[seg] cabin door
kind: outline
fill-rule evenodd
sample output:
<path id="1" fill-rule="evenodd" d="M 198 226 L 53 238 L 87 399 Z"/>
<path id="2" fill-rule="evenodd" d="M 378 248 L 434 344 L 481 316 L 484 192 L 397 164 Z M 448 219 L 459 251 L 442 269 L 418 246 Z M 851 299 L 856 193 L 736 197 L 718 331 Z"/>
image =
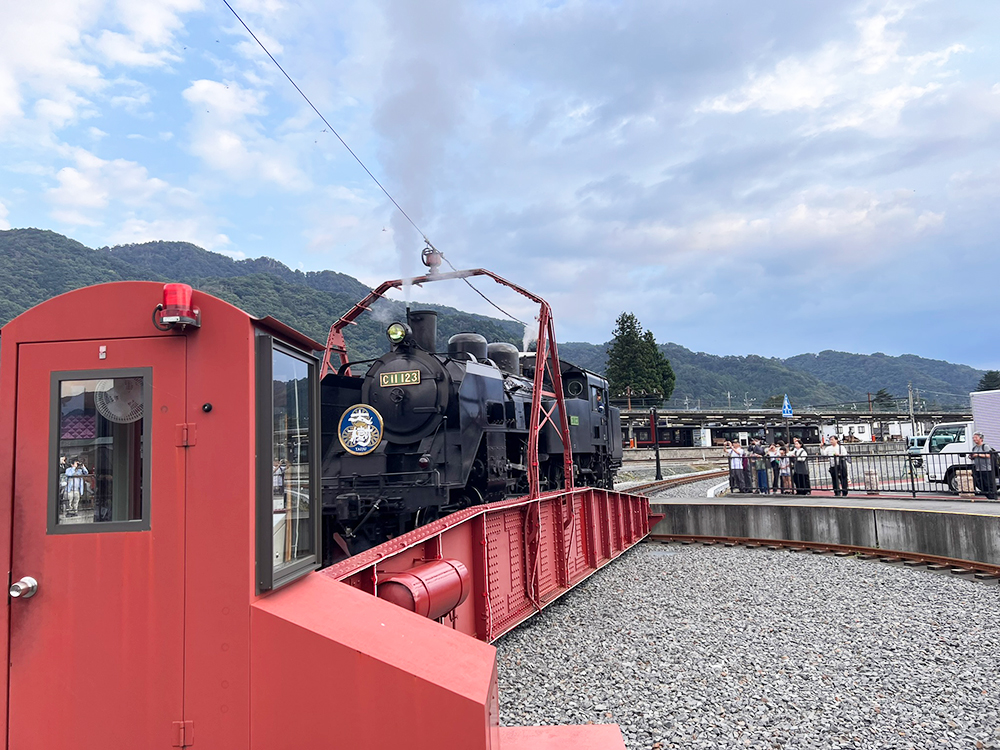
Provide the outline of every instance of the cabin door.
<path id="1" fill-rule="evenodd" d="M 26 749 L 172 747 L 183 735 L 184 552 L 185 466 L 184 447 L 186 338 L 176 337 L 20 345 L 18 358 L 10 618 L 9 748 Z"/>

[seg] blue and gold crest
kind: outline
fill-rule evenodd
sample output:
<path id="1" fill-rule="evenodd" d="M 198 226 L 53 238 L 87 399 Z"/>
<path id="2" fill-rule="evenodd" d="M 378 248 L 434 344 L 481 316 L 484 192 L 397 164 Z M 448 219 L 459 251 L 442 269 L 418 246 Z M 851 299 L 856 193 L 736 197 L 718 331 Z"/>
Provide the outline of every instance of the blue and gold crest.
<path id="1" fill-rule="evenodd" d="M 355 456 L 367 455 L 377 448 L 381 441 L 383 432 L 383 421 L 381 416 L 373 407 L 363 404 L 357 404 L 347 409 L 340 419 L 338 432 L 340 441 L 344 448 Z"/>

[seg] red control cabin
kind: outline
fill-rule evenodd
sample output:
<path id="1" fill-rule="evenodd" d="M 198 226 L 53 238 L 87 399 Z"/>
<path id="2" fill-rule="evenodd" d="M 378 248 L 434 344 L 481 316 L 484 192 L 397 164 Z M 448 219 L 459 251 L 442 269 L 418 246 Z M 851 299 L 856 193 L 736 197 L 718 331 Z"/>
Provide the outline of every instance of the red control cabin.
<path id="1" fill-rule="evenodd" d="M 526 511 L 510 501 L 497 511 L 485 506 L 351 562 L 337 575 L 319 569 L 318 383 L 322 345 L 270 318 L 258 319 L 208 294 L 148 282 L 124 282 L 81 289 L 49 300 L 4 327 L 0 359 L 0 554 L 9 569 L 3 688 L 4 747 L 22 750 L 201 747 L 212 750 L 354 748 L 505 750 L 572 747 L 576 750 L 623 748 L 617 726 L 499 728 L 495 652 L 487 642 L 518 620 L 486 623 L 501 597 L 490 571 L 503 570 L 519 587 L 536 586 L 520 620 L 563 591 L 648 533 L 647 507 L 637 498 L 590 490 L 558 496 L 531 516 L 557 523 L 556 507 L 579 509 L 564 534 L 566 573 L 546 589 L 523 574 L 510 575 L 524 561 L 498 560 L 491 538 L 521 532 Z M 472 572 L 454 579 L 474 589 L 456 596 L 442 626 L 440 601 L 425 601 L 420 588 L 463 564 Z M 534 532 L 552 550 L 563 549 L 542 520 Z"/>

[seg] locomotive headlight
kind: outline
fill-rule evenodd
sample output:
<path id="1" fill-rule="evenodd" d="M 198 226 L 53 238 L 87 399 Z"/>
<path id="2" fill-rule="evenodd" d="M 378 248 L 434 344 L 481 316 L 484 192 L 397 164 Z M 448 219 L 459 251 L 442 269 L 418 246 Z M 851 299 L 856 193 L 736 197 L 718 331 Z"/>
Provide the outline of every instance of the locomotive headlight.
<path id="1" fill-rule="evenodd" d="M 403 323 L 395 322 L 388 327 L 386 332 L 387 336 L 391 343 L 398 344 L 404 340 L 407 334 L 407 328 Z"/>

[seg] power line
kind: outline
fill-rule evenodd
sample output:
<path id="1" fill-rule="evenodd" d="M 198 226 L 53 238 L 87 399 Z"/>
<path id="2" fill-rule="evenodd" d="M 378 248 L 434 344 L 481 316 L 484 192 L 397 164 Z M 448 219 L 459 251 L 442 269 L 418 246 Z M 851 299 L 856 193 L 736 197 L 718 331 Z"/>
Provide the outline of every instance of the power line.
<path id="1" fill-rule="evenodd" d="M 466 278 L 462 280 L 474 291 L 492 306 L 508 317 L 526 327 L 527 328 L 528 324 L 522 321 L 499 306 L 495 303 L 484 293 L 476 287 Z M 442 252 L 441 256 L 453 272 L 457 270 Z M 428 243 L 433 249 L 433 244 Z"/>
<path id="2" fill-rule="evenodd" d="M 250 35 L 317 115 L 337 138 L 369 176 L 426 242 L 429 247 L 436 249 L 425 234 L 362 161 L 325 117 L 311 101 L 239 15 L 227 0 L 222 0 L 227 7 Z M 527 326 L 524 322 L 512 315 L 492 301 L 488 296 L 477 288 L 467 279 L 463 279 L 468 286 L 492 306 L 508 317 L 522 325 Z M 458 270 L 441 254 L 453 271 Z"/>
<path id="3" fill-rule="evenodd" d="M 222 1 L 277 67 L 296 90 L 319 117 L 328 127 L 364 170 L 420 235 L 424 240 L 429 242 L 427 237 L 423 232 L 368 168 L 356 153 L 350 147 L 291 77 L 278 62 L 261 41 L 247 25 L 233 8 L 227 0 Z"/>

